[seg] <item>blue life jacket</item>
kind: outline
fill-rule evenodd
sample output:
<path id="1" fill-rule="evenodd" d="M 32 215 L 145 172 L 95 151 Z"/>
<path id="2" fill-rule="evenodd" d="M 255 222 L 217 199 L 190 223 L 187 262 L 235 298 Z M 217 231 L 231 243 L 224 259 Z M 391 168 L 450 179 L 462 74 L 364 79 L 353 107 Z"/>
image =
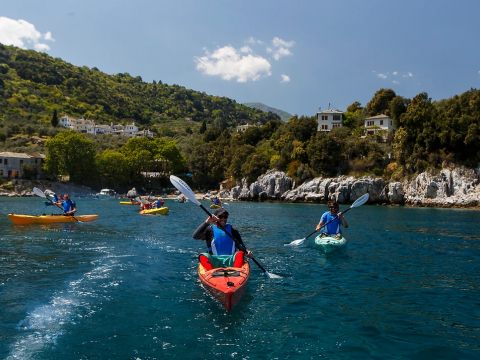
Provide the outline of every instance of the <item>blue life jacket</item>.
<path id="1" fill-rule="evenodd" d="M 156 204 L 157 208 L 161 208 L 162 206 L 161 201 L 159 200 L 157 200 Z"/>
<path id="2" fill-rule="evenodd" d="M 67 212 L 73 210 L 74 206 L 75 203 L 70 199 L 68 200 L 70 201 L 64 201 L 63 206 L 63 210 L 65 214 Z"/>
<path id="3" fill-rule="evenodd" d="M 235 254 L 236 250 L 236 246 L 234 241 L 222 230 L 216 226 L 211 225 L 214 233 L 214 237 L 211 246 L 208 250 L 211 251 L 213 255 L 231 255 Z M 231 224 L 226 224 L 225 228 L 231 235 Z"/>
<path id="4" fill-rule="evenodd" d="M 53 196 L 52 201 L 54 202 L 58 202 L 58 200 L 57 196 Z"/>
<path id="5" fill-rule="evenodd" d="M 327 211 L 322 215 L 321 220 L 324 224 L 325 224 L 332 220 L 333 220 L 325 229 L 325 226 L 321 228 L 321 232 L 322 231 L 330 235 L 342 234 L 340 227 L 341 224 L 342 226 L 342 220 L 339 218 L 333 219 L 338 215 L 331 215 L 329 211 Z"/>
<path id="6" fill-rule="evenodd" d="M 219 205 L 219 200 L 218 199 L 214 199 L 213 202 L 215 205 Z"/>

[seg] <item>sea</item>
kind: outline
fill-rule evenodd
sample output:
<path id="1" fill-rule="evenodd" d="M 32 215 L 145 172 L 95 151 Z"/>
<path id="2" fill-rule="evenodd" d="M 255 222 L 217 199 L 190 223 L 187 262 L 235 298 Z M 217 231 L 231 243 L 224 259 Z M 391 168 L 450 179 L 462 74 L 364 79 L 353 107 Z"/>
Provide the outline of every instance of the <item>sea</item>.
<path id="1" fill-rule="evenodd" d="M 365 204 L 345 214 L 349 227 L 342 232 L 349 242 L 345 249 L 326 254 L 314 244 L 314 235 L 298 246 L 287 245 L 312 233 L 327 207 L 321 204 L 297 204 L 230 202 L 224 206 L 230 214 L 229 221 L 240 233 L 244 242 L 267 272 L 279 277 L 269 277 L 251 261 L 251 278 L 243 297 L 232 311 L 227 311 L 202 288 L 197 273 L 198 255 L 205 250 L 205 242 L 192 239 L 193 232 L 208 216 L 193 202 L 181 203 L 166 199 L 169 215 L 140 215 L 138 206 L 121 205 L 118 200 L 76 199 L 78 214 L 99 214 L 99 219 L 91 222 L 16 226 L 7 218 L 9 213 L 36 215 L 58 213 L 41 198 L 0 198 L 0 359 L 254 359 L 480 359 L 480 210 L 390 207 Z"/>

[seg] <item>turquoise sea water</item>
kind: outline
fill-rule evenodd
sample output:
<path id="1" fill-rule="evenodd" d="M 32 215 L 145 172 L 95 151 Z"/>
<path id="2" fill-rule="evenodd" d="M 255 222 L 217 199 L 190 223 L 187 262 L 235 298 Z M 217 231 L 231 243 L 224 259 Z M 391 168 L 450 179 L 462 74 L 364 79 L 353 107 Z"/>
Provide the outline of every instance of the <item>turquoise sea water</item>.
<path id="1" fill-rule="evenodd" d="M 165 201 L 171 212 L 165 216 L 142 216 L 136 206 L 123 206 L 112 200 L 76 199 L 80 214 L 99 214 L 99 219 L 91 223 L 14 226 L 6 213 L 37 214 L 53 212 L 39 199 L 0 199 L 0 359 L 377 359 L 480 359 L 480 212 L 475 210 L 457 210 L 364 206 L 351 210 L 346 217 L 350 227 L 343 232 L 349 242 L 346 250 L 325 256 L 313 245 L 313 236 L 298 248 L 283 245 L 313 232 L 326 205 L 255 203 L 229 203 L 230 219 L 258 260 L 269 272 L 281 275 L 282 279 L 269 279 L 252 263 L 251 279 L 243 298 L 232 311 L 227 312 L 201 288 L 196 272 L 198 253 L 204 251 L 204 243 L 191 238 L 193 231 L 207 217 L 196 205 Z"/>

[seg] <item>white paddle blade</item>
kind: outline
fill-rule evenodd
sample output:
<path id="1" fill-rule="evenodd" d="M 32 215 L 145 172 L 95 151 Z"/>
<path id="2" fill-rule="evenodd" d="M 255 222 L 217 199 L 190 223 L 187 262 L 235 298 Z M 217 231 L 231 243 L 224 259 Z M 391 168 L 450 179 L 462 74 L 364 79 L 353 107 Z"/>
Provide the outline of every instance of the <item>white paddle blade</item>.
<path id="1" fill-rule="evenodd" d="M 187 184 L 181 179 L 171 174 L 170 179 L 170 180 L 175 187 L 191 201 L 200 206 L 201 205 L 199 201 L 196 198 L 193 192 Z"/>
<path id="2" fill-rule="evenodd" d="M 46 198 L 46 196 L 43 191 L 35 187 L 33 189 L 34 194 L 40 197 Z"/>
<path id="3" fill-rule="evenodd" d="M 351 208 L 358 207 L 364 204 L 368 201 L 369 197 L 369 193 L 367 193 L 365 194 L 359 198 L 352 204 Z"/>
<path id="4" fill-rule="evenodd" d="M 297 246 L 303 244 L 303 242 L 307 239 L 305 238 L 301 239 L 299 239 L 295 240 L 288 244 L 285 244 L 285 246 Z"/>

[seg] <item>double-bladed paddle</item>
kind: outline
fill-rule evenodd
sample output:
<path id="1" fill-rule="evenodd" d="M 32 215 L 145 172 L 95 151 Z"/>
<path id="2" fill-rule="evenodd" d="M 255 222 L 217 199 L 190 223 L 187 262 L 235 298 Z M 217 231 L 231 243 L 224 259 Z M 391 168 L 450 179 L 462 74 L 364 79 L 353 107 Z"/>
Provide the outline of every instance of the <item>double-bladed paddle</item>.
<path id="1" fill-rule="evenodd" d="M 192 202 L 199 206 L 205 212 L 211 217 L 212 215 L 196 198 L 193 192 L 189 186 L 181 179 L 171 174 L 170 180 L 174 186 Z M 242 250 L 246 255 L 247 251 L 245 246 L 241 243 L 231 234 L 219 223 L 217 222 L 217 226 L 225 232 L 235 243 L 238 249 Z M 280 276 L 267 272 L 263 267 L 256 259 L 252 257 L 252 259 L 255 263 L 268 277 L 273 278 L 279 278 Z"/>
<path id="2" fill-rule="evenodd" d="M 346 210 L 342 213 L 342 215 L 346 213 L 348 211 L 353 208 L 358 207 L 364 204 L 368 201 L 369 197 L 369 196 L 368 192 L 355 201 L 351 206 L 351 207 Z M 309 237 L 317 232 L 319 230 L 315 230 L 307 236 L 305 238 L 292 241 L 291 243 L 284 245 L 300 245 Z M 322 228 L 323 228 L 330 223 L 338 218 L 338 215 L 331 220 L 325 224 L 324 224 Z"/>
<path id="3" fill-rule="evenodd" d="M 34 187 L 33 190 L 34 194 L 40 197 L 46 198 L 47 200 L 51 201 L 53 205 L 57 206 L 59 208 L 63 211 L 63 209 L 58 204 L 48 197 L 47 197 L 43 191 L 38 188 Z M 72 215 L 66 215 L 71 217 L 75 220 L 80 223 L 83 223 L 77 219 Z"/>

